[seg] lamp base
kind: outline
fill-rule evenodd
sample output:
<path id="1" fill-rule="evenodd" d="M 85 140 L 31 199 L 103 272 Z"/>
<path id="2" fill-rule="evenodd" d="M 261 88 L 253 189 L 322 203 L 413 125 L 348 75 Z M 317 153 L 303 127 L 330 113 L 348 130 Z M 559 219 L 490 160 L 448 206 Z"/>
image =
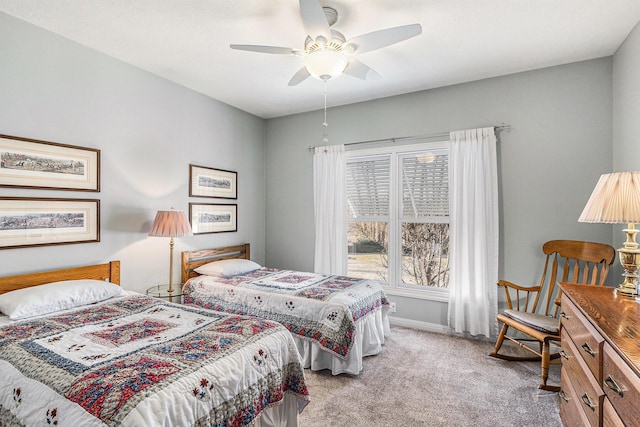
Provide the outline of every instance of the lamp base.
<path id="1" fill-rule="evenodd" d="M 615 288 L 615 292 L 619 294 L 622 294 L 628 296 L 636 296 L 638 295 L 637 288 L 636 286 L 632 286 L 626 287 L 622 284 Z"/>
<path id="2" fill-rule="evenodd" d="M 636 241 L 636 234 L 638 230 L 634 228 L 634 224 L 629 224 L 628 228 L 624 230 L 627 236 L 627 240 L 624 244 L 623 247 L 618 249 L 618 253 L 620 262 L 625 271 L 623 275 L 625 280 L 616 288 L 616 292 L 631 296 L 638 295 L 638 271 L 640 264 L 640 250 Z"/>

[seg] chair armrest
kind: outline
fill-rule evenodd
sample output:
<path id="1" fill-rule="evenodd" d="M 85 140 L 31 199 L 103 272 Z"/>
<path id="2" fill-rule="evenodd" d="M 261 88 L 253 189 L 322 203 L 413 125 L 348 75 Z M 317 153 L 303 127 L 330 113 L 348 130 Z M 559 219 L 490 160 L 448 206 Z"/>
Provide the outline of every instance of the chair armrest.
<path id="1" fill-rule="evenodd" d="M 541 287 L 539 286 L 524 287 L 505 280 L 499 280 L 497 283 L 498 286 L 507 288 L 511 288 L 517 290 L 528 292 L 536 292 L 540 291 Z"/>
<path id="2" fill-rule="evenodd" d="M 535 311 L 539 295 L 539 291 L 541 290 L 541 286 L 524 287 L 505 280 L 498 280 L 497 285 L 504 288 L 507 305 L 509 309 L 514 309 L 512 299 L 512 295 L 511 291 L 515 291 L 516 310 L 520 311 L 520 303 L 521 299 L 520 292 L 524 293 L 524 310 L 526 311 L 529 305 L 529 302 L 532 294 L 536 294 L 532 310 Z"/>

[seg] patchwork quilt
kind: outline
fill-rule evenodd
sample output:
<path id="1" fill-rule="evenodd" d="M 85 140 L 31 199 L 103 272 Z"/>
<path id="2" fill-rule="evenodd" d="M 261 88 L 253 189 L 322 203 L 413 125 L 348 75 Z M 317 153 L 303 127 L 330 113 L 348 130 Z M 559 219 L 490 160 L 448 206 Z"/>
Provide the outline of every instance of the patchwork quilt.
<path id="1" fill-rule="evenodd" d="M 190 279 L 184 286 L 184 303 L 224 312 L 256 316 L 279 322 L 297 337 L 315 342 L 324 350 L 342 359 L 346 359 L 352 346 L 358 320 L 378 310 L 389 308 L 389 302 L 379 282 L 343 276 L 327 276 L 311 273 L 269 268 L 263 268 L 243 275 L 224 277 L 200 276 Z"/>
<path id="2" fill-rule="evenodd" d="M 267 407 L 280 404 L 286 394 L 297 396 L 300 412 L 310 399 L 295 344 L 287 329 L 272 321 L 172 304 L 146 296 L 127 296 L 68 313 L 21 321 L 0 328 L 0 425 L 42 426 L 47 425 L 72 426 L 187 426 L 196 425 L 219 426 L 243 426 L 252 424 Z"/>

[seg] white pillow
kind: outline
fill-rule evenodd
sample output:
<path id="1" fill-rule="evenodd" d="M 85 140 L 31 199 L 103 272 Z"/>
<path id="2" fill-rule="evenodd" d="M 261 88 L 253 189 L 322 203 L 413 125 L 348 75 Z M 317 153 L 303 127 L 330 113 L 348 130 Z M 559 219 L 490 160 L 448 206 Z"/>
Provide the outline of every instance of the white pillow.
<path id="1" fill-rule="evenodd" d="M 101 280 L 68 280 L 29 287 L 5 293 L 0 295 L 0 311 L 6 315 L 12 320 L 22 319 L 98 302 L 115 296 L 122 295 L 123 291 L 120 286 Z"/>
<path id="2" fill-rule="evenodd" d="M 244 259 L 231 259 L 225 260 L 215 261 L 201 266 L 195 269 L 196 272 L 202 275 L 214 276 L 219 277 L 223 277 L 243 274 L 249 272 L 260 269 L 260 265 L 250 260 Z"/>

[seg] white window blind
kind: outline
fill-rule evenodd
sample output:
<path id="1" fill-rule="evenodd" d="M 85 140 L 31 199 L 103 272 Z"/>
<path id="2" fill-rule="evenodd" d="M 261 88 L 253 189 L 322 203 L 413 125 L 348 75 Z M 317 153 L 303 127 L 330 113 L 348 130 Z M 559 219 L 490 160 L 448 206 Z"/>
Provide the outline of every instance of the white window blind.
<path id="1" fill-rule="evenodd" d="M 349 218 L 389 216 L 390 184 L 390 156 L 386 155 L 384 156 L 374 156 L 363 158 L 356 158 L 350 159 L 347 163 L 347 175 L 346 179 L 347 193 L 347 209 Z"/>
<path id="2" fill-rule="evenodd" d="M 434 219 L 440 217 L 449 217 L 448 162 L 448 155 L 446 151 L 426 152 L 401 155 L 402 181 L 402 217 L 425 218 Z"/>

